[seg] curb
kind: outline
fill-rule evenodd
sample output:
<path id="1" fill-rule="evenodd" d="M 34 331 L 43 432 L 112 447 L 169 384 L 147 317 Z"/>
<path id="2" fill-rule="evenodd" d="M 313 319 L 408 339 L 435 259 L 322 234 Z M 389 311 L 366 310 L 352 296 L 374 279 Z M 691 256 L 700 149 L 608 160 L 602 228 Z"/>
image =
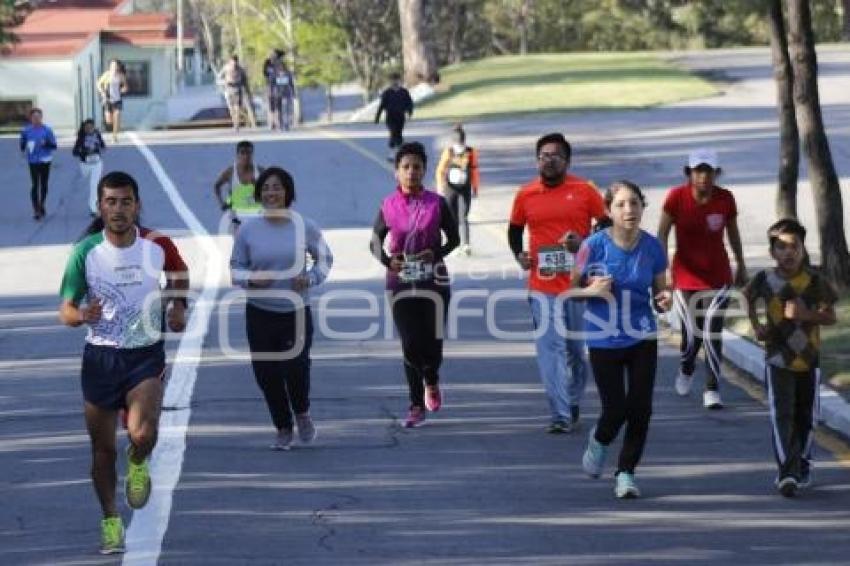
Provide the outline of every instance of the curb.
<path id="1" fill-rule="evenodd" d="M 723 354 L 725 359 L 751 376 L 755 380 L 764 385 L 765 375 L 765 361 L 763 348 L 728 330 L 723 330 Z M 850 404 L 845 399 L 829 386 L 821 383 L 819 389 L 819 412 L 818 419 L 819 423 L 846 437 L 850 437 Z"/>

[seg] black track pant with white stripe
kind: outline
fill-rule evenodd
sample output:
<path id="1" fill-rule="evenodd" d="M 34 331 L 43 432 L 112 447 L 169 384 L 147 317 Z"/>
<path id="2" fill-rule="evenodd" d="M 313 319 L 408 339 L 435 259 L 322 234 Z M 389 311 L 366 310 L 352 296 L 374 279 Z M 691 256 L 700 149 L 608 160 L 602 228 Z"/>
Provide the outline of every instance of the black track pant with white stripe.
<path id="1" fill-rule="evenodd" d="M 766 367 L 766 381 L 768 388 L 774 454 L 776 458 L 780 478 L 790 476 L 800 480 L 808 470 L 811 454 L 818 398 L 819 370 L 815 369 L 807 372 L 799 372 L 768 365 Z"/>
<path id="2" fill-rule="evenodd" d="M 681 350 L 680 370 L 687 375 L 692 375 L 695 369 L 697 355 L 701 346 L 705 342 L 707 374 L 706 390 L 718 390 L 722 358 L 722 334 L 725 311 L 728 305 L 730 293 L 728 286 L 717 290 L 695 291 L 677 290 L 674 295 L 674 306 L 681 323 Z"/>

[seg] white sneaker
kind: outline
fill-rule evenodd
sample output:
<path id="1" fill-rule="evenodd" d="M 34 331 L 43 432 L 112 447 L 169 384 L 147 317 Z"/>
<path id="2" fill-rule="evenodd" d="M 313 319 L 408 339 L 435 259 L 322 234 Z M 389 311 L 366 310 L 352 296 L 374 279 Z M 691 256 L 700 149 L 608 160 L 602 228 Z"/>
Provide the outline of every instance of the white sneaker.
<path id="1" fill-rule="evenodd" d="M 692 386 L 693 380 L 693 375 L 689 375 L 685 374 L 680 370 L 675 380 L 675 389 L 678 395 L 683 396 L 689 395 Z"/>
<path id="2" fill-rule="evenodd" d="M 465 244 L 461 246 L 461 251 L 464 255 L 469 256 L 472 254 L 472 250 L 470 245 L 469 244 Z"/>
<path id="3" fill-rule="evenodd" d="M 703 401 L 705 409 L 721 409 L 723 405 L 720 395 L 718 391 L 706 390 L 703 395 Z"/>

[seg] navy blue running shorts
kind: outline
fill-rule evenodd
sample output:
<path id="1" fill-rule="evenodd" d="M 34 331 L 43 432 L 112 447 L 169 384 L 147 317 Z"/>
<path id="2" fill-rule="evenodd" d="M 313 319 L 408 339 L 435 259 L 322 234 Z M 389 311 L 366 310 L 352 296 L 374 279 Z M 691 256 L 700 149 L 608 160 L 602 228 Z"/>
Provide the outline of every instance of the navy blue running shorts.
<path id="1" fill-rule="evenodd" d="M 124 349 L 107 346 L 100 346 L 86 343 L 83 355 L 81 374 L 81 383 L 84 400 L 102 409 L 115 410 L 126 408 L 126 395 L 141 382 L 150 378 L 163 379 L 165 368 L 164 342 L 160 341 L 152 345 L 138 348 Z"/>

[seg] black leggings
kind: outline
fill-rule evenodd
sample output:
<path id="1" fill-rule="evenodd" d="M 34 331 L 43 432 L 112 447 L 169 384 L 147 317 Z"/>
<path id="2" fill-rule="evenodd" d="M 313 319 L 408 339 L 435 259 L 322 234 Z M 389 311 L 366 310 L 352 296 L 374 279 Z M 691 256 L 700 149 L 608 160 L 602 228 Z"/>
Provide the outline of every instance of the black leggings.
<path id="1" fill-rule="evenodd" d="M 402 145 L 403 141 L 403 134 L 402 134 L 405 123 L 404 117 L 396 119 L 387 119 L 386 124 L 389 131 L 389 144 L 390 149 L 395 149 Z"/>
<path id="2" fill-rule="evenodd" d="M 248 304 L 246 308 L 247 335 L 252 357 L 252 365 L 256 380 L 263 393 L 275 427 L 279 430 L 293 428 L 293 411 L 297 415 L 309 412 L 310 368 L 311 363 L 309 354 L 312 342 L 313 326 L 310 308 L 306 307 L 301 311 L 280 313 L 264 310 Z M 277 359 L 260 359 L 275 354 Z"/>
<path id="3" fill-rule="evenodd" d="M 447 203 L 454 214 L 459 226 L 461 243 L 463 245 L 468 245 L 470 241 L 470 234 L 468 218 L 471 202 L 471 187 L 455 188 L 449 185 L 446 194 Z"/>
<path id="4" fill-rule="evenodd" d="M 674 306 L 681 322 L 680 368 L 685 375 L 692 375 L 695 369 L 696 360 L 700 347 L 704 342 L 707 371 L 706 390 L 718 391 L 719 387 L 719 377 L 721 372 L 722 354 L 722 334 L 725 311 L 729 302 L 729 288 L 725 287 L 717 290 L 699 291 L 689 291 L 677 290 L 674 294 Z"/>
<path id="5" fill-rule="evenodd" d="M 51 163 L 29 163 L 29 169 L 32 183 L 31 188 L 31 200 L 34 211 L 38 212 L 43 209 L 48 191 L 48 184 L 50 168 Z"/>
<path id="6" fill-rule="evenodd" d="M 594 438 L 606 447 L 616 438 L 622 425 L 626 425 L 625 436 L 619 458 L 617 472 L 633 473 L 640 460 L 647 436 L 652 409 L 652 401 L 657 361 L 657 341 L 645 340 L 627 348 L 589 348 L 589 356 L 602 405 L 602 411 L 597 423 Z"/>
<path id="7" fill-rule="evenodd" d="M 392 309 L 393 319 L 401 340 L 404 359 L 404 368 L 409 388 L 410 406 L 424 407 L 424 385 L 437 385 L 439 378 L 439 372 L 443 355 L 443 328 L 449 301 L 449 292 L 435 292 L 435 295 L 392 297 Z"/>

